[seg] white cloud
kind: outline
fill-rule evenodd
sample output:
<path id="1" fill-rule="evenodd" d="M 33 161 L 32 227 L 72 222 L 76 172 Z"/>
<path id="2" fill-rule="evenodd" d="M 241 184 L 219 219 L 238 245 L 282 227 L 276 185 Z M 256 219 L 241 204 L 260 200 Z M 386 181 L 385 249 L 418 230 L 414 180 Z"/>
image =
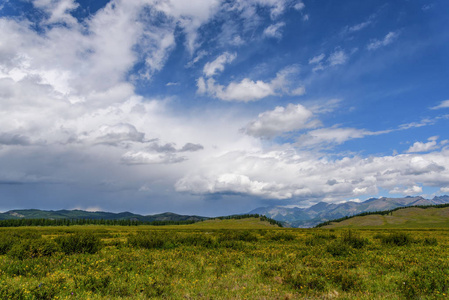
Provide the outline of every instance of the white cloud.
<path id="1" fill-rule="evenodd" d="M 215 81 L 211 78 L 207 80 L 207 90 L 210 95 L 225 101 L 240 101 L 244 102 L 255 101 L 266 97 L 271 95 L 275 95 L 275 91 L 272 86 L 268 83 L 264 82 L 260 80 L 256 81 L 253 81 L 247 78 L 242 79 L 240 82 L 232 82 L 226 87 L 215 83 Z"/>
<path id="2" fill-rule="evenodd" d="M 273 78 L 269 83 L 261 80 L 254 81 L 248 78 L 244 78 L 239 82 L 232 82 L 225 86 L 216 83 L 215 79 L 211 78 L 205 79 L 200 77 L 197 81 L 198 93 L 202 94 L 206 93 L 211 96 L 226 101 L 238 101 L 245 102 L 256 101 L 266 97 L 282 93 L 296 95 L 301 95 L 305 93 L 305 88 L 301 86 L 290 89 L 291 83 L 291 77 L 296 74 L 299 70 L 297 66 L 291 66 L 285 68 L 277 73 L 275 78 Z"/>
<path id="3" fill-rule="evenodd" d="M 399 34 L 398 32 L 390 32 L 381 40 L 374 40 L 370 42 L 367 46 L 367 49 L 370 50 L 375 50 L 381 47 L 386 46 L 390 44 L 396 40 L 398 38 Z"/>
<path id="4" fill-rule="evenodd" d="M 71 14 L 70 16 L 70 11 L 75 10 L 79 5 L 73 0 L 61 0 L 57 1 L 47 0 L 34 0 L 33 5 L 48 14 L 48 18 L 46 18 L 45 23 L 47 24 L 62 23 L 70 25 L 73 25 L 77 23 L 77 21 Z"/>
<path id="5" fill-rule="evenodd" d="M 430 142 L 425 143 L 419 142 L 415 142 L 406 152 L 408 153 L 425 152 L 429 151 L 434 150 L 440 147 L 437 142 L 438 136 L 433 136 L 435 137 L 431 137 L 427 140 Z"/>
<path id="6" fill-rule="evenodd" d="M 317 120 L 312 119 L 313 115 L 311 111 L 299 104 L 296 105 L 290 104 L 285 107 L 279 106 L 273 110 L 260 113 L 257 119 L 249 123 L 244 129 L 246 134 L 258 137 L 270 138 L 283 133 L 286 132 L 299 130 L 307 128 L 312 128 L 317 126 L 321 123 Z"/>
<path id="7" fill-rule="evenodd" d="M 185 44 L 187 49 L 193 54 L 195 50 L 199 47 L 197 30 L 199 29 L 201 25 L 207 22 L 218 10 L 220 6 L 220 0 L 200 1 L 170 0 L 167 1 L 152 1 L 152 3 L 156 9 L 162 11 L 167 15 L 174 18 L 179 26 L 183 29 L 187 36 Z"/>
<path id="8" fill-rule="evenodd" d="M 190 172 L 177 182 L 176 190 L 196 194 L 225 193 L 238 193 L 257 196 L 272 199 L 322 199 L 332 195 L 328 200 L 336 202 L 343 199 L 377 194 L 380 188 L 403 194 L 418 194 L 422 192 L 422 186 L 446 186 L 449 182 L 449 161 L 446 156 L 447 150 L 437 153 L 422 155 L 402 155 L 361 158 L 356 156 L 333 160 L 311 152 L 300 152 L 292 148 L 286 147 L 277 150 L 267 151 L 231 151 L 219 156 L 214 156 L 207 160 L 197 169 Z"/>
<path id="9" fill-rule="evenodd" d="M 340 65 L 346 63 L 348 57 L 343 50 L 337 50 L 331 54 L 330 55 L 328 59 L 330 66 Z"/>
<path id="10" fill-rule="evenodd" d="M 279 39 L 283 37 L 282 36 L 281 28 L 285 26 L 285 22 L 278 22 L 280 23 L 273 24 L 268 27 L 264 30 L 263 35 L 267 37 Z"/>
<path id="11" fill-rule="evenodd" d="M 293 7 L 294 9 L 299 11 L 304 9 L 305 8 L 305 4 L 301 1 L 298 1 Z"/>
<path id="12" fill-rule="evenodd" d="M 445 101 L 440 101 L 442 102 L 438 105 L 433 107 L 430 108 L 434 110 L 436 109 L 449 108 L 449 100 L 443 100 Z"/>
<path id="13" fill-rule="evenodd" d="M 372 21 L 370 20 L 363 22 L 350 27 L 348 29 L 349 32 L 354 32 L 359 31 L 363 29 L 369 25 L 372 24 Z"/>
<path id="14" fill-rule="evenodd" d="M 311 147 L 309 146 L 317 147 L 341 144 L 349 140 L 353 139 L 362 138 L 366 136 L 387 133 L 388 131 L 371 132 L 363 129 L 349 128 L 341 128 L 337 126 L 335 126 L 328 128 L 323 128 L 312 130 L 300 136 L 297 140 L 297 145 L 300 147 Z"/>
<path id="15" fill-rule="evenodd" d="M 311 64 L 317 64 L 321 62 L 325 57 L 325 55 L 323 52 L 322 54 L 312 57 L 314 58 L 309 59 L 308 63 Z"/>
<path id="16" fill-rule="evenodd" d="M 442 187 L 441 189 L 440 187 L 440 192 L 445 193 L 449 193 L 449 187 Z"/>
<path id="17" fill-rule="evenodd" d="M 396 187 L 392 190 L 389 191 L 389 193 L 394 194 L 413 195 L 416 195 L 422 193 L 422 187 L 416 185 L 406 188 L 400 187 Z"/>
<path id="18" fill-rule="evenodd" d="M 205 94 L 207 90 L 207 86 L 205 81 L 203 77 L 201 77 L 197 79 L 197 93 L 200 94 Z"/>
<path id="19" fill-rule="evenodd" d="M 371 15 L 365 21 L 349 27 L 350 26 L 346 26 L 343 31 L 343 33 L 352 33 L 360 31 L 371 25 L 375 22 L 375 20 L 377 17 L 377 13 L 375 13 Z"/>
<path id="20" fill-rule="evenodd" d="M 329 158 L 319 151 L 321 145 L 342 143 L 346 140 L 381 133 L 353 128 L 324 128 L 311 130 L 318 122 L 313 114 L 333 110 L 333 105 L 317 108 L 291 104 L 262 113 L 245 128 L 248 134 L 241 134 L 240 128 L 248 123 L 248 118 L 233 112 L 210 108 L 184 115 L 168 107 L 171 99 L 136 96 L 135 80 L 151 77 L 163 68 L 168 57 L 176 45 L 175 30 L 180 27 L 186 34 L 186 46 L 193 55 L 201 42 L 196 30 L 206 23 L 221 5 L 218 1 L 157 1 L 151 10 L 152 1 L 113 1 L 79 23 L 71 14 L 77 5 L 75 1 L 42 1 L 34 2 L 37 10 L 45 16 L 42 24 L 20 18 L 0 18 L 0 101 L 2 105 L 0 113 L 0 183 L 33 183 L 33 188 L 39 188 L 36 183 L 57 183 L 56 191 L 72 191 L 75 199 L 87 199 L 86 194 L 107 194 L 100 207 L 113 201 L 122 202 L 123 194 L 119 191 L 162 191 L 176 197 L 173 187 L 180 191 L 197 194 L 236 193 L 272 199 L 310 199 L 332 197 L 331 201 L 373 194 L 380 188 L 391 190 L 395 187 L 431 186 L 444 188 L 449 186 L 449 154 L 446 148 L 420 155 L 415 153 L 392 156 Z M 210 65 L 205 75 L 197 80 L 198 91 L 226 101 L 253 101 L 274 95 L 302 95 L 306 90 L 296 75 L 300 71 L 287 68 L 266 79 L 237 78 L 220 85 L 213 78 L 230 61 L 229 56 L 223 64 Z M 311 131 L 303 136 L 313 151 L 302 151 L 288 145 L 273 145 L 259 138 L 303 129 Z M 269 9 L 272 18 L 278 18 L 292 2 L 270 0 L 235 3 L 247 7 L 263 6 Z M 208 53 L 199 51 L 191 64 L 198 64 Z M 322 57 L 319 62 L 337 63 L 343 59 L 336 54 L 332 61 Z M 141 66 L 140 73 L 129 78 L 130 71 Z M 161 16 L 161 11 L 165 15 L 156 26 L 154 16 Z M 256 15 L 241 10 L 249 20 Z M 36 25 L 45 27 L 39 33 L 33 30 Z M 149 203 L 147 196 L 138 204 Z M 91 203 L 81 203 L 82 207 L 88 207 Z"/>
<path id="21" fill-rule="evenodd" d="M 301 86 L 291 91 L 290 94 L 296 96 L 300 96 L 305 94 L 306 92 L 305 87 Z"/>
<path id="22" fill-rule="evenodd" d="M 208 51 L 202 50 L 198 52 L 194 58 L 194 59 L 187 63 L 185 67 L 188 68 L 192 67 L 194 65 L 204 57 L 208 55 L 210 53 L 206 52 Z"/>
<path id="23" fill-rule="evenodd" d="M 224 69 L 224 65 L 229 63 L 233 61 L 236 57 L 237 56 L 235 53 L 231 53 L 225 52 L 214 60 L 214 61 L 206 63 L 203 69 L 203 72 L 205 76 L 209 77 L 214 76 L 218 72 L 222 72 Z"/>

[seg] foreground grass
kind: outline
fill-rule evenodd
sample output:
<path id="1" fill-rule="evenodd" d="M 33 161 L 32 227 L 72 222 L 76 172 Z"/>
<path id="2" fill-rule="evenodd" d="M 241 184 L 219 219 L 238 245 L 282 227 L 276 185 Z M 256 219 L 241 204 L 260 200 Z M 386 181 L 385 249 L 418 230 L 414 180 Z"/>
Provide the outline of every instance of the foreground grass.
<path id="1" fill-rule="evenodd" d="M 200 228 L 180 227 L 165 229 L 150 227 L 107 227 L 95 226 L 23 228 L 0 230 L 0 299 L 259 299 L 425 299 L 446 298 L 449 286 L 449 231 L 443 230 L 366 230 L 362 231 L 285 229 L 217 229 L 215 224 L 208 228 L 204 225 Z"/>

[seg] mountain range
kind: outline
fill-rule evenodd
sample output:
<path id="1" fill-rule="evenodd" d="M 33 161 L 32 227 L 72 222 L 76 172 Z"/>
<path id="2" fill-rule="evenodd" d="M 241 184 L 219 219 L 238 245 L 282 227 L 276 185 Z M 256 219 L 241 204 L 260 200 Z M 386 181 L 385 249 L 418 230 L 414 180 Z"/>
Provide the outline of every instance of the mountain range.
<path id="1" fill-rule="evenodd" d="M 181 215 L 169 212 L 152 215 L 141 215 L 128 212 L 115 213 L 98 211 L 94 212 L 79 210 L 59 210 L 55 211 L 51 210 L 50 211 L 34 209 L 26 209 L 24 210 L 11 210 L 4 213 L 0 213 L 0 220 L 17 219 L 25 218 L 26 219 L 82 219 L 125 220 L 131 220 L 148 222 L 157 221 L 198 221 L 208 219 L 207 217 L 192 215 Z"/>
<path id="2" fill-rule="evenodd" d="M 366 212 L 370 212 L 390 210 L 399 207 L 405 207 L 421 205 L 435 205 L 449 203 L 449 196 L 446 195 L 442 196 L 436 196 L 430 200 L 419 196 L 415 197 L 409 196 L 402 198 L 388 198 L 384 197 L 378 198 L 371 198 L 363 202 L 348 202 L 337 204 L 320 202 L 310 207 L 306 208 L 275 206 L 263 207 L 252 210 L 249 214 L 260 214 L 281 222 L 291 227 L 299 227 L 304 228 L 313 227 L 318 224 L 326 221 L 354 215 Z"/>
<path id="3" fill-rule="evenodd" d="M 337 204 L 320 202 L 310 207 L 306 208 L 275 206 L 257 208 L 248 213 L 263 215 L 280 222 L 287 226 L 292 227 L 309 228 L 326 221 L 359 214 L 366 212 L 385 211 L 401 207 L 433 205 L 444 204 L 449 203 L 449 195 L 437 196 L 429 200 L 419 196 L 415 197 L 409 196 L 402 198 L 372 198 L 362 202 L 348 202 Z M 129 212 L 114 213 L 98 211 L 94 212 L 79 210 L 55 210 L 24 209 L 22 210 L 11 210 L 4 213 L 0 213 L 0 220 L 19 219 L 78 219 L 131 220 L 148 222 L 157 221 L 197 221 L 209 219 L 208 217 L 193 215 L 181 215 L 169 212 L 151 215 L 142 215 Z"/>

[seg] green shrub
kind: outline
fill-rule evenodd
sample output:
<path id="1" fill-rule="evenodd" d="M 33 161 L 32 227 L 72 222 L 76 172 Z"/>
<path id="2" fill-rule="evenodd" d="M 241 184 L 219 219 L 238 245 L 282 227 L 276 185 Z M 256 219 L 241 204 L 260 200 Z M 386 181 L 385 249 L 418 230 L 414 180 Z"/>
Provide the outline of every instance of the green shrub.
<path id="1" fill-rule="evenodd" d="M 226 241 L 237 241 L 254 242 L 258 241 L 258 238 L 256 234 L 248 230 L 223 230 L 225 231 L 221 231 L 218 238 L 219 242 Z"/>
<path id="2" fill-rule="evenodd" d="M 290 273 L 283 277 L 285 283 L 289 285 L 298 290 L 302 290 L 307 289 L 317 291 L 321 291 L 325 290 L 326 286 L 326 279 L 321 276 L 317 276 L 314 274 L 294 273 Z"/>
<path id="3" fill-rule="evenodd" d="M 350 253 L 350 249 L 348 245 L 340 241 L 335 241 L 327 245 L 326 250 L 329 253 L 333 256 L 335 257 L 338 256 L 345 256 L 349 254 Z"/>
<path id="4" fill-rule="evenodd" d="M 0 255 L 3 255 L 7 253 L 15 244 L 20 243 L 20 239 L 18 237 L 8 234 L 1 234 L 0 237 Z"/>
<path id="5" fill-rule="evenodd" d="M 100 293 L 107 294 L 109 285 L 110 285 L 111 281 L 111 276 L 108 274 L 88 274 L 84 276 L 75 277 L 75 287 L 79 289 L 85 289 L 96 293 Z"/>
<path id="6" fill-rule="evenodd" d="M 92 254 L 96 253 L 101 249 L 103 245 L 100 238 L 91 233 L 85 232 L 78 232 L 73 234 L 61 236 L 55 239 L 56 243 L 58 243 L 62 251 L 66 254 L 87 253 Z"/>
<path id="7" fill-rule="evenodd" d="M 295 239 L 295 235 L 293 233 L 289 232 L 275 232 L 267 235 L 267 239 L 273 241 L 291 241 Z"/>
<path id="8" fill-rule="evenodd" d="M 343 273 L 339 273 L 333 277 L 333 281 L 341 286 L 341 289 L 344 291 L 359 290 L 361 287 L 360 279 L 354 274 L 353 274 L 346 272 L 341 272 Z"/>
<path id="9" fill-rule="evenodd" d="M 360 237 L 359 235 L 355 233 L 350 230 L 343 232 L 342 236 L 341 237 L 342 242 L 352 247 L 353 248 L 359 249 L 364 247 L 367 243 L 368 245 L 368 240 L 365 238 Z"/>
<path id="10" fill-rule="evenodd" d="M 424 298 L 421 296 L 426 296 L 426 298 L 432 294 L 442 296 L 448 292 L 449 284 L 449 280 L 447 272 L 442 271 L 437 268 L 432 268 L 431 270 L 427 268 L 414 269 L 414 270 L 407 274 L 403 280 L 398 281 L 398 288 L 407 299 L 419 299 Z"/>
<path id="11" fill-rule="evenodd" d="M 212 248 L 217 246 L 217 240 L 212 236 L 204 234 L 202 234 L 194 233 L 196 234 L 178 235 L 174 240 L 175 244 L 189 246 L 200 246 L 208 248 Z"/>
<path id="12" fill-rule="evenodd" d="M 382 244 L 387 245 L 405 246 L 410 244 L 414 241 L 412 237 L 408 234 L 403 232 L 396 232 L 388 235 L 381 235 L 380 238 Z"/>
<path id="13" fill-rule="evenodd" d="M 305 244 L 308 246 L 314 246 L 323 244 L 327 241 L 336 239 L 338 237 L 334 234 L 316 233 L 311 236 L 306 238 L 305 240 Z"/>
<path id="14" fill-rule="evenodd" d="M 46 256 L 49 256 L 58 251 L 59 249 L 58 245 L 52 240 L 44 239 L 40 239 L 22 240 L 21 242 L 16 244 L 9 250 L 8 255 L 14 258 L 22 260 L 29 258 L 34 258 Z"/>
<path id="15" fill-rule="evenodd" d="M 167 246 L 174 245 L 169 240 L 166 234 L 162 234 L 161 232 L 151 231 L 153 232 L 139 232 L 135 235 L 130 235 L 128 238 L 128 244 L 133 247 L 137 247 L 149 249 L 158 248 L 167 248 Z"/>
<path id="16" fill-rule="evenodd" d="M 438 245 L 438 241 L 437 239 L 433 237 L 434 238 L 425 238 L 423 241 L 423 245 L 430 246 L 436 246 Z"/>

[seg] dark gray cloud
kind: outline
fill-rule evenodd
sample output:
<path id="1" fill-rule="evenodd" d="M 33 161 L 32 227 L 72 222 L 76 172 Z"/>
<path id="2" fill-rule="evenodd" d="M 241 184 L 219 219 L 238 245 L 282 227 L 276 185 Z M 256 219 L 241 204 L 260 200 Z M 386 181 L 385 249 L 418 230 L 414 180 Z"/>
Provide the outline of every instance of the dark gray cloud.
<path id="1" fill-rule="evenodd" d="M 157 142 L 153 142 L 148 148 L 150 150 L 160 153 L 170 153 L 177 152 L 177 149 L 175 148 L 175 144 L 171 143 L 167 143 L 162 145 Z"/>
<path id="2" fill-rule="evenodd" d="M 21 145 L 23 146 L 30 145 L 30 139 L 24 135 L 7 133 L 0 133 L 0 145 Z"/>
<path id="3" fill-rule="evenodd" d="M 193 152 L 201 150 L 202 150 L 205 148 L 200 144 L 187 143 L 178 151 L 183 152 Z"/>

